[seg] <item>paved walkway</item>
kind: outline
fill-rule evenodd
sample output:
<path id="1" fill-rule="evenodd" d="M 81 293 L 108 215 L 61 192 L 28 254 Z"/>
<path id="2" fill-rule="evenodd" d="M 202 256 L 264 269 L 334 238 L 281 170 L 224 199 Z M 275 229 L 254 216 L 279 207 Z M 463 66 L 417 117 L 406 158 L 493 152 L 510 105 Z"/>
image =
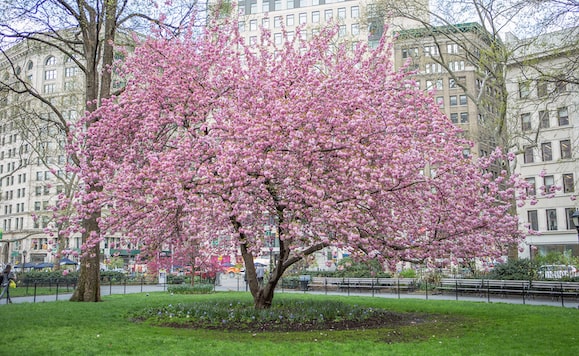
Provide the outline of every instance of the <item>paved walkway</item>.
<path id="1" fill-rule="evenodd" d="M 458 295 L 458 301 L 503 303 L 537 305 L 547 305 L 559 307 L 574 308 L 579 308 L 579 300 L 575 299 L 566 299 L 562 302 L 560 299 L 542 298 L 529 299 L 520 297 L 516 298 L 512 297 L 508 298 L 496 296 L 491 296 L 490 300 L 487 296 L 470 296 Z M 101 287 L 101 295 L 105 296 L 113 294 L 126 294 L 150 292 L 161 292 L 167 290 L 167 285 L 160 284 L 154 285 L 113 285 L 102 284 Z M 456 295 L 450 294 L 430 294 L 426 295 L 423 293 L 374 293 L 373 297 L 396 299 L 449 300 L 457 300 Z M 11 298 L 14 303 L 33 303 L 57 301 L 66 301 L 71 297 L 72 293 L 64 291 L 58 294 L 50 295 L 19 297 L 15 297 Z M 242 277 L 238 277 L 230 278 L 226 276 L 222 276 L 220 283 L 215 286 L 215 290 L 223 292 L 232 291 L 246 291 L 246 286 Z M 308 291 L 307 292 L 285 289 L 280 289 L 276 293 L 297 293 L 320 294 L 350 296 L 371 296 L 371 292 L 354 293 L 340 292 Z M 0 301 L 0 305 L 5 305 L 6 301 L 5 297 Z"/>

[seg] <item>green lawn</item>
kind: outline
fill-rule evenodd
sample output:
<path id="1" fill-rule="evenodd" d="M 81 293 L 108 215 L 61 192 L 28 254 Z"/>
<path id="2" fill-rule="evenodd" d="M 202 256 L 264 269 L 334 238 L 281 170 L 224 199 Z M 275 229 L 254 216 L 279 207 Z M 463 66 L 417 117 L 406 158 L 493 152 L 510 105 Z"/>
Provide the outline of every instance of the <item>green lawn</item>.
<path id="1" fill-rule="evenodd" d="M 399 328 L 386 327 L 376 330 L 294 332 L 296 333 L 274 332 L 257 333 L 165 328 L 131 322 L 127 316 L 130 312 L 165 304 L 206 300 L 225 299 L 238 300 L 250 298 L 247 293 L 220 293 L 208 295 L 173 295 L 161 293 L 104 296 L 102 303 L 73 303 L 65 301 L 31 304 L 0 305 L 1 355 L 249 355 L 473 355 L 579 355 L 579 310 L 556 307 L 444 301 L 405 300 L 364 297 L 340 297 L 317 295 L 289 294 L 279 295 L 275 298 L 303 298 L 315 300 L 331 299 L 392 310 L 435 314 L 440 317 L 438 321 Z"/>

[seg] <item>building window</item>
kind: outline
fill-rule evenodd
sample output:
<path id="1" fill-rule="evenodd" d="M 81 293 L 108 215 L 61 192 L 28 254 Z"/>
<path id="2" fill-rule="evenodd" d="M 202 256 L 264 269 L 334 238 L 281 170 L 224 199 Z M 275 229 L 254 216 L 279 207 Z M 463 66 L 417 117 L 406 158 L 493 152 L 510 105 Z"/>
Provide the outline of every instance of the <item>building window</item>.
<path id="1" fill-rule="evenodd" d="M 345 37 L 346 35 L 346 25 L 339 25 L 338 37 Z"/>
<path id="2" fill-rule="evenodd" d="M 295 6 L 295 1 L 293 0 L 287 0 L 287 9 L 293 9 Z"/>
<path id="3" fill-rule="evenodd" d="M 538 231 L 538 221 L 537 210 L 529 210 L 527 213 L 528 217 L 529 229 L 534 231 Z"/>
<path id="4" fill-rule="evenodd" d="M 557 216 L 556 209 L 546 209 L 547 223 L 547 230 L 551 231 L 555 231 L 558 229 L 557 224 Z"/>
<path id="5" fill-rule="evenodd" d="M 337 11 L 338 17 L 338 19 L 346 19 L 346 8 L 344 7 L 340 8 L 339 7 Z"/>
<path id="6" fill-rule="evenodd" d="M 563 174 L 563 189 L 564 193 L 574 193 L 575 189 L 574 188 L 574 177 L 573 173 L 565 173 L 567 174 Z"/>
<path id="7" fill-rule="evenodd" d="M 263 18 L 262 21 L 262 27 L 265 29 L 269 29 L 269 18 Z"/>
<path id="8" fill-rule="evenodd" d="M 77 72 L 77 67 L 68 67 L 66 68 L 65 69 L 65 77 L 71 77 L 76 76 Z"/>
<path id="9" fill-rule="evenodd" d="M 35 202 L 34 203 L 34 210 L 36 211 L 40 211 L 41 209 L 41 202 L 37 201 Z"/>
<path id="10" fill-rule="evenodd" d="M 459 97 L 459 101 L 460 105 L 467 105 L 467 96 L 465 95 L 460 95 Z"/>
<path id="11" fill-rule="evenodd" d="M 38 196 L 42 195 L 42 188 L 41 186 L 37 186 L 36 188 L 35 186 L 35 195 Z"/>
<path id="12" fill-rule="evenodd" d="M 257 29 L 257 20 L 255 19 L 251 20 L 250 19 L 249 26 L 249 30 L 252 31 L 256 31 Z"/>
<path id="13" fill-rule="evenodd" d="M 280 28 L 281 26 L 282 17 L 280 16 L 275 16 L 274 19 L 274 28 Z"/>
<path id="14" fill-rule="evenodd" d="M 458 113 L 451 113 L 450 116 L 452 123 L 457 124 L 458 124 Z"/>
<path id="15" fill-rule="evenodd" d="M 541 144 L 541 148 L 542 160 L 545 161 L 550 161 L 553 159 L 552 156 L 552 147 L 550 142 L 546 142 Z"/>
<path id="16" fill-rule="evenodd" d="M 528 98 L 528 97 L 530 93 L 530 85 L 528 81 L 524 81 L 526 82 L 520 82 L 519 85 L 519 96 L 521 99 Z"/>
<path id="17" fill-rule="evenodd" d="M 448 63 L 448 66 L 451 71 L 464 71 L 465 69 L 465 62 L 463 61 L 452 61 Z"/>
<path id="18" fill-rule="evenodd" d="M 560 140 L 561 159 L 570 159 L 572 158 L 571 141 L 569 140 L 562 140 L 561 142 Z"/>
<path id="19" fill-rule="evenodd" d="M 333 17 L 333 10 L 331 9 L 326 9 L 324 12 L 324 20 L 327 22 L 331 21 Z"/>
<path id="20" fill-rule="evenodd" d="M 550 127 L 548 111 L 544 110 L 546 111 L 539 111 L 539 121 L 540 119 L 539 126 L 541 128 L 548 128 Z"/>
<path id="21" fill-rule="evenodd" d="M 527 189 L 526 187 L 526 192 L 527 196 L 535 196 L 536 194 L 536 185 L 535 178 L 533 177 L 529 178 L 526 178 L 525 180 L 528 185 Z"/>
<path id="22" fill-rule="evenodd" d="M 56 64 L 56 58 L 53 56 L 51 56 L 46 59 L 45 64 L 47 66 L 51 66 Z"/>
<path id="23" fill-rule="evenodd" d="M 320 12 L 318 11 L 313 11 L 312 14 L 312 23 L 319 23 L 320 19 Z"/>
<path id="24" fill-rule="evenodd" d="M 447 45 L 447 53 L 450 54 L 457 54 L 459 50 L 458 49 L 458 44 L 454 43 L 450 43 L 448 44 Z"/>
<path id="25" fill-rule="evenodd" d="M 436 102 L 439 107 L 442 108 L 444 107 L 444 97 L 440 96 L 436 97 Z"/>
<path id="26" fill-rule="evenodd" d="M 53 70 L 46 70 L 44 73 L 44 79 L 47 80 L 52 80 L 56 79 L 56 70 L 52 69 Z"/>
<path id="27" fill-rule="evenodd" d="M 449 78 L 449 88 L 454 89 L 458 87 L 458 86 L 454 78 Z"/>
<path id="28" fill-rule="evenodd" d="M 555 92 L 558 93 L 562 93 L 566 91 L 567 91 L 567 82 L 561 80 L 557 82 L 555 86 Z"/>
<path id="29" fill-rule="evenodd" d="M 402 58 L 414 58 L 418 56 L 418 48 L 406 48 L 402 49 Z"/>
<path id="30" fill-rule="evenodd" d="M 461 113 L 460 114 L 460 122 L 463 123 L 468 123 L 469 119 L 468 117 L 468 113 L 467 112 L 463 112 Z"/>
<path id="31" fill-rule="evenodd" d="M 438 46 L 434 45 L 428 45 L 423 47 L 423 52 L 425 56 L 437 56 L 439 55 Z"/>
<path id="32" fill-rule="evenodd" d="M 277 45 L 281 45 L 282 43 L 282 34 L 280 33 L 275 33 L 274 36 L 274 43 Z"/>
<path id="33" fill-rule="evenodd" d="M 55 91 L 55 84 L 45 84 L 43 87 L 43 92 L 47 94 L 54 93 Z"/>
<path id="34" fill-rule="evenodd" d="M 440 73 L 442 72 L 442 68 L 441 64 L 437 63 L 428 63 L 425 65 L 425 69 L 426 73 Z"/>
<path id="35" fill-rule="evenodd" d="M 355 36 L 359 35 L 360 31 L 359 30 L 359 24 L 357 23 L 351 25 L 351 33 L 354 37 Z"/>
<path id="36" fill-rule="evenodd" d="M 531 117 L 530 113 L 525 113 L 521 115 L 521 127 L 523 132 L 527 131 L 531 131 L 532 128 L 531 123 Z"/>
<path id="37" fill-rule="evenodd" d="M 300 13 L 299 16 L 299 24 L 302 25 L 307 23 L 307 13 Z"/>
<path id="38" fill-rule="evenodd" d="M 274 0 L 274 9 L 275 11 L 279 11 L 282 10 L 282 1 L 280 0 Z"/>
<path id="39" fill-rule="evenodd" d="M 262 3 L 262 12 L 264 13 L 268 13 L 269 11 L 270 4 L 268 0 L 264 0 Z"/>
<path id="40" fill-rule="evenodd" d="M 561 107 L 563 108 L 558 108 L 558 122 L 559 126 L 564 126 L 569 125 L 569 120 L 567 107 Z"/>
<path id="41" fill-rule="evenodd" d="M 359 6 L 352 6 L 351 9 L 351 18 L 359 18 Z"/>
<path id="42" fill-rule="evenodd" d="M 524 163 L 532 163 L 534 162 L 534 158 L 533 147 L 531 146 L 528 146 L 524 147 Z"/>
<path id="43" fill-rule="evenodd" d="M 575 209 L 573 208 L 567 208 L 565 209 L 566 215 L 566 226 L 568 230 L 575 230 L 576 228 L 576 227 L 571 217 L 575 211 Z"/>
<path id="44" fill-rule="evenodd" d="M 546 194 L 551 193 L 551 189 L 554 185 L 554 176 L 550 175 L 544 177 L 544 187 Z"/>
<path id="45" fill-rule="evenodd" d="M 250 36 L 249 39 L 249 44 L 252 45 L 256 45 L 257 43 L 257 36 Z"/>
<path id="46" fill-rule="evenodd" d="M 453 106 L 457 106 L 457 96 L 453 96 L 455 95 L 449 97 L 450 106 L 452 107 Z"/>
<path id="47" fill-rule="evenodd" d="M 294 18 L 294 14 L 288 14 L 286 17 L 286 25 L 289 26 L 294 26 L 295 24 Z"/>
<path id="48" fill-rule="evenodd" d="M 548 95 L 548 83 L 544 81 L 537 81 L 537 95 L 539 98 L 544 97 Z"/>

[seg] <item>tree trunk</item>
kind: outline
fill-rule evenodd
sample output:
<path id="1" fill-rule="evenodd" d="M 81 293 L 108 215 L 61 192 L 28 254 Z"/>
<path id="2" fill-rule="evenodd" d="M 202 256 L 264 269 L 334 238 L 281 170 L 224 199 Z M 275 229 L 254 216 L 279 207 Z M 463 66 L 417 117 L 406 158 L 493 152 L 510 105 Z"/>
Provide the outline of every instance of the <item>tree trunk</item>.
<path id="1" fill-rule="evenodd" d="M 88 250 L 84 251 L 81 260 L 80 272 L 77 287 L 69 301 L 79 302 L 101 302 L 100 285 L 100 247 L 98 243 L 93 243 L 89 241 L 91 232 L 98 232 L 99 230 L 97 219 L 100 215 L 100 212 L 94 213 L 83 221 L 84 231 L 82 235 L 82 241 L 85 245 L 88 240 L 91 246 Z"/>
<path id="2" fill-rule="evenodd" d="M 90 113 L 95 111 L 103 99 L 110 97 L 111 83 L 111 74 L 110 70 L 113 60 L 113 45 L 115 37 L 117 4 L 116 0 L 105 1 L 104 14 L 104 19 L 97 19 L 96 17 L 86 18 L 80 22 L 86 65 L 85 81 L 86 101 L 86 111 Z M 90 246 L 82 254 L 80 273 L 77 287 L 70 300 L 82 302 L 101 302 L 100 287 L 100 249 L 99 242 L 94 240 L 96 236 L 100 236 L 100 230 L 98 223 L 101 213 L 100 209 L 83 220 L 82 225 L 84 230 L 82 234 L 82 242 L 84 246 Z M 89 186 L 89 192 L 98 192 L 97 182 L 87 182 Z M 102 22 L 104 22 L 104 39 L 99 39 Z M 99 58 L 102 51 L 102 58 Z M 101 67 L 99 69 L 99 59 Z M 97 13 L 92 11 L 93 15 Z"/>

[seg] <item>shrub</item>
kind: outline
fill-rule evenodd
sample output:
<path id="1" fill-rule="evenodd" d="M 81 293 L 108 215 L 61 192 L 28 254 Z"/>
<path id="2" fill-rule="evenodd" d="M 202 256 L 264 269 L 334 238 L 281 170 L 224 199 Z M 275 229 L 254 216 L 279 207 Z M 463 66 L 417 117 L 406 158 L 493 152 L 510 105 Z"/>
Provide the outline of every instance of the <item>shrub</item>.
<path id="1" fill-rule="evenodd" d="M 185 284 L 176 285 L 172 285 L 168 287 L 168 292 L 176 294 L 208 294 L 214 292 L 214 285 L 204 283 L 200 283 L 193 286 Z"/>
<path id="2" fill-rule="evenodd" d="M 533 280 L 536 276 L 537 263 L 528 259 L 509 259 L 507 263 L 499 264 L 495 265 L 494 269 L 488 273 L 488 279 L 511 280 Z"/>
<path id="3" fill-rule="evenodd" d="M 416 278 L 416 271 L 413 269 L 403 269 L 399 274 L 400 277 L 403 278 Z"/>
<path id="4" fill-rule="evenodd" d="M 130 314 L 131 319 L 139 321 L 149 321 L 155 324 L 162 325 L 190 324 L 203 327 L 211 327 L 245 329 L 258 328 L 261 325 L 267 325 L 267 329 L 274 329 L 282 324 L 291 324 L 303 326 L 310 324 L 324 324 L 328 322 L 357 321 L 365 320 L 389 313 L 384 310 L 345 303 L 331 300 L 321 301 L 284 300 L 280 298 L 269 309 L 261 310 L 256 309 L 251 301 L 223 300 L 211 302 L 200 302 L 152 307 Z"/>

